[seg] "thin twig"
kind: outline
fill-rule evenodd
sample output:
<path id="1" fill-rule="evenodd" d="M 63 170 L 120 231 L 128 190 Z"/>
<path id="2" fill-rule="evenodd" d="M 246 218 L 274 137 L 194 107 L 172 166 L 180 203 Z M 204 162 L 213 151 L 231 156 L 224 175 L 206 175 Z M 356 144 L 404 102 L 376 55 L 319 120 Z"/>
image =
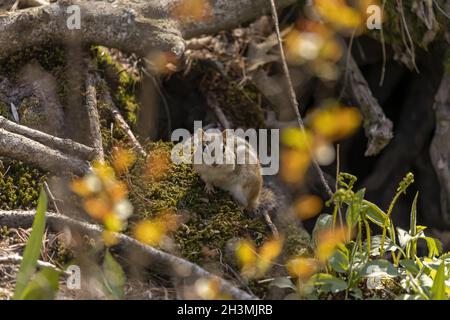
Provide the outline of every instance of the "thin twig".
<path id="1" fill-rule="evenodd" d="M 126 121 L 118 108 L 115 104 L 113 100 L 109 91 L 109 88 L 105 80 L 95 73 L 96 81 L 100 86 L 102 95 L 101 97 L 103 101 L 107 104 L 117 124 L 123 131 L 128 137 L 130 141 L 134 146 L 137 151 L 141 156 L 145 158 L 147 154 L 142 146 L 137 139 Z"/>
<path id="2" fill-rule="evenodd" d="M 274 0 L 268 0 L 270 1 L 273 20 L 274 24 L 280 52 L 283 71 L 285 75 L 289 91 L 289 95 L 292 107 L 294 109 L 297 119 L 298 124 L 301 130 L 305 132 L 305 126 L 303 120 L 299 111 L 299 106 L 295 92 L 290 75 L 288 66 L 287 64 L 283 46 L 280 29 L 276 6 Z M 325 189 L 329 196 L 334 195 L 319 164 L 314 156 L 310 146 L 308 143 L 308 148 L 310 152 L 312 158 L 312 162 L 316 170 Z"/>
<path id="3" fill-rule="evenodd" d="M 57 149 L 68 154 L 82 158 L 86 160 L 92 160 L 95 155 L 95 150 L 92 148 L 83 144 L 77 142 L 70 139 L 65 139 L 54 136 L 31 128 L 18 124 L 0 116 L 0 128 L 12 133 L 18 134 L 33 140 L 46 146 Z"/>
<path id="4" fill-rule="evenodd" d="M 0 256 L 0 264 L 5 264 L 10 263 L 19 264 L 23 261 L 23 257 L 17 254 L 13 254 L 15 255 Z M 63 273 L 67 275 L 71 275 L 71 273 L 65 271 L 60 269 L 54 265 L 48 262 L 47 262 L 39 260 L 37 262 L 37 266 L 41 268 L 50 268 L 60 273 Z"/>
<path id="5" fill-rule="evenodd" d="M 92 141 L 92 146 L 96 149 L 97 153 L 97 160 L 104 162 L 104 154 L 102 141 L 100 121 L 97 106 L 97 90 L 96 90 L 94 77 L 93 77 L 88 70 L 86 77 L 86 108 L 88 115 L 89 126 L 90 134 Z"/>

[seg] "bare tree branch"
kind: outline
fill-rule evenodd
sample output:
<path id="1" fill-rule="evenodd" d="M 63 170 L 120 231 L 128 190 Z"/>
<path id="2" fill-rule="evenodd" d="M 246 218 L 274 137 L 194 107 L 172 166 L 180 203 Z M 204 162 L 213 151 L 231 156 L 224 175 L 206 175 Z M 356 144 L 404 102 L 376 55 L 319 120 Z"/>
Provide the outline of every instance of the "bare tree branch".
<path id="1" fill-rule="evenodd" d="M 450 224 L 450 142 L 449 138 L 450 130 L 450 75 L 446 74 L 441 83 L 438 93 L 436 94 L 434 107 L 436 119 L 436 127 L 435 134 L 430 147 L 430 154 L 433 165 L 439 181 L 441 192 L 441 205 L 442 219 L 448 224 Z"/>
<path id="2" fill-rule="evenodd" d="M 193 281 L 199 278 L 216 279 L 220 285 L 222 292 L 231 295 L 233 298 L 246 300 L 258 298 L 236 287 L 229 282 L 207 271 L 194 263 L 141 243 L 123 234 L 116 234 L 119 242 L 115 248 L 122 254 L 136 253 L 141 259 L 141 261 L 147 261 L 151 264 L 148 266 L 155 271 L 162 274 Z M 89 237 L 96 238 L 101 238 L 103 229 L 99 226 L 75 220 L 62 215 L 51 213 L 46 213 L 46 225 L 54 232 L 60 232 L 67 228 L 78 231 Z M 31 227 L 34 219 L 35 211 L 0 211 L 0 226 L 7 226 L 11 228 L 27 228 Z M 181 266 L 184 269 L 182 274 L 176 272 Z"/>
<path id="3" fill-rule="evenodd" d="M 96 150 L 96 159 L 102 162 L 104 161 L 104 155 L 99 114 L 98 115 L 97 102 L 97 91 L 95 85 L 95 81 L 94 77 L 91 73 L 87 72 L 85 85 L 86 87 L 86 107 L 89 125 L 89 130 L 93 148 Z"/>
<path id="4" fill-rule="evenodd" d="M 17 124 L 1 116 L 0 117 L 0 127 L 12 133 L 24 136 L 49 147 L 50 147 L 86 160 L 92 160 L 97 152 L 93 148 L 89 147 L 69 139 L 64 139 L 47 134 L 37 130 L 32 129 L 28 127 Z"/>
<path id="5" fill-rule="evenodd" d="M 371 91 L 368 84 L 351 54 L 350 53 L 344 67 L 347 68 L 346 73 L 347 78 L 345 83 L 348 83 L 349 86 L 347 95 L 349 95 L 359 107 L 363 115 L 364 126 L 366 136 L 369 140 L 365 154 L 367 156 L 372 156 L 377 154 L 386 147 L 393 137 L 393 124 L 385 115 L 381 107 Z M 342 61 L 342 65 L 344 65 L 344 61 Z"/>
<path id="6" fill-rule="evenodd" d="M 87 44 L 95 43 L 103 46 L 115 48 L 145 56 L 152 50 L 156 49 L 173 53 L 177 56 L 181 56 L 186 48 L 184 40 L 207 33 L 211 33 L 238 25 L 263 14 L 268 9 L 268 3 L 264 0 L 242 0 L 238 1 L 216 0 L 211 2 L 212 15 L 201 21 L 174 16 L 174 7 L 179 4 L 181 0 L 137 0 L 133 1 L 117 0 L 112 4 L 108 1 L 70 0 L 60 0 L 52 4 L 23 10 L 5 13 L 0 16 L 0 58 L 26 47 L 39 45 L 49 40 L 60 41 L 76 41 Z M 67 8 L 75 4 L 80 9 L 81 17 L 80 29 L 69 29 L 67 23 L 73 12 Z M 277 7 L 284 7 L 295 2 L 295 0 L 278 0 Z"/>
<path id="7" fill-rule="evenodd" d="M 60 174 L 66 172 L 71 172 L 75 174 L 83 174 L 89 171 L 90 167 L 88 162 L 65 154 L 58 150 L 49 147 L 23 136 L 0 129 L 0 155 L 19 160 L 30 164 L 40 168 L 45 171 Z"/>

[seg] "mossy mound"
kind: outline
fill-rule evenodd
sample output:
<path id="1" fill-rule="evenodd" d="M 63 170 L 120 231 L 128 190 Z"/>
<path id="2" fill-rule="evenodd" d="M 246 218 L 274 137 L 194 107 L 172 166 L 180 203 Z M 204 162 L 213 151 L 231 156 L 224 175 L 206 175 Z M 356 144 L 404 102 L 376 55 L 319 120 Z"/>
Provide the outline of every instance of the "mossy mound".
<path id="1" fill-rule="evenodd" d="M 182 217 L 183 223 L 172 236 L 182 255 L 189 260 L 199 263 L 205 263 L 212 257 L 211 252 L 217 249 L 225 253 L 227 242 L 234 238 L 250 238 L 257 244 L 261 244 L 270 232 L 262 218 L 252 218 L 238 208 L 228 193 L 218 190 L 209 195 L 204 192 L 204 184 L 189 164 L 176 165 L 168 160 L 167 167 L 162 170 L 158 168 L 158 164 L 152 165 L 149 172 L 149 167 L 142 163 L 137 163 L 131 171 L 130 182 L 130 198 L 135 208 L 134 221 L 157 217 L 165 213 L 169 210 Z M 157 162 L 163 162 L 164 157 L 170 157 L 170 150 L 174 144 L 160 142 L 149 144 L 149 155 L 156 155 Z"/>
<path id="2" fill-rule="evenodd" d="M 39 194 L 39 192 L 45 180 L 45 174 L 37 169 L 28 166 L 19 161 L 2 159 L 0 163 L 0 210 L 27 209 L 32 209 L 36 207 Z"/>
<path id="3" fill-rule="evenodd" d="M 91 49 L 91 53 L 96 59 L 98 67 L 105 75 L 105 77 L 111 87 L 111 91 L 114 100 L 127 121 L 132 127 L 135 125 L 137 117 L 136 117 L 139 106 L 136 95 L 138 89 L 140 84 L 140 77 L 136 76 L 124 69 L 124 68 L 116 59 L 112 57 L 110 52 L 108 49 L 98 46 L 93 46 Z"/>

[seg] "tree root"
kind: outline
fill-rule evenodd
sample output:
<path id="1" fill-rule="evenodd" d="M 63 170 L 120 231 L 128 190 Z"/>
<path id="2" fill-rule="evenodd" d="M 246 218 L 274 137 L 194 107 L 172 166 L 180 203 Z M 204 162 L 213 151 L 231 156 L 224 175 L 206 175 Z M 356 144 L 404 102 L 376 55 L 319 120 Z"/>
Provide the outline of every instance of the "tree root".
<path id="1" fill-rule="evenodd" d="M 94 158 L 96 153 L 94 149 L 69 139 L 64 139 L 47 134 L 37 130 L 32 129 L 28 127 L 17 124 L 1 116 L 0 117 L 0 128 L 15 134 L 21 135 L 25 137 L 33 140 L 46 146 L 53 148 L 82 159 L 90 161 Z"/>
<path id="2" fill-rule="evenodd" d="M 210 14 L 199 20 L 188 16 L 178 16 L 176 8 L 180 4 L 180 0 L 165 1 L 159 0 L 137 0 L 132 2 L 123 0 L 116 0 L 112 6 L 110 1 L 69 0 L 60 0 L 48 5 L 5 13 L 0 16 L 0 49 L 0 58 L 4 57 L 29 46 L 37 46 L 49 40 L 64 42 L 68 40 L 78 41 L 83 44 L 96 44 L 129 52 L 133 52 L 143 57 L 147 56 L 152 50 L 159 50 L 172 53 L 179 58 L 184 53 L 185 47 L 184 39 L 215 32 L 238 25 L 259 16 L 268 8 L 267 0 L 242 0 L 238 1 L 218 0 L 211 2 Z M 69 29 L 68 20 L 70 16 L 68 8 L 73 5 L 80 9 L 80 29 Z M 281 0 L 276 2 L 278 7 L 284 7 L 295 2 L 295 0 Z"/>
<path id="3" fill-rule="evenodd" d="M 101 133 L 100 118 L 98 113 L 97 104 L 97 96 L 96 83 L 93 75 L 88 71 L 86 75 L 85 87 L 86 93 L 86 101 L 85 105 L 86 107 L 89 125 L 89 133 L 91 140 L 92 147 L 96 150 L 96 159 L 101 162 L 105 161 L 104 160 L 104 153 Z M 91 66 L 89 63 L 88 65 L 90 68 Z"/>
<path id="4" fill-rule="evenodd" d="M 450 225 L 450 143 L 449 137 L 450 131 L 450 75 L 446 74 L 441 83 L 438 93 L 436 94 L 434 107 L 436 119 L 436 131 L 430 147 L 430 154 L 433 165 L 439 181 L 441 193 L 440 197 L 442 218 L 446 223 Z"/>
<path id="5" fill-rule="evenodd" d="M 118 253 L 127 254 L 131 252 L 140 258 L 141 263 L 148 262 L 149 264 L 142 267 L 149 267 L 154 271 L 164 275 L 181 278 L 189 282 L 195 281 L 199 278 L 206 278 L 216 280 L 220 285 L 222 293 L 231 295 L 234 299 L 252 300 L 258 298 L 234 286 L 229 282 L 205 270 L 199 266 L 191 262 L 143 244 L 128 236 L 123 234 L 116 234 L 119 243 L 114 248 Z M 52 232 L 60 232 L 67 228 L 81 232 L 82 234 L 95 239 L 101 238 L 103 229 L 100 226 L 75 220 L 65 216 L 52 213 L 46 213 L 46 223 Z M 0 225 L 12 228 L 27 228 L 31 227 L 34 219 L 35 211 L 0 211 Z M 178 271 L 183 268 L 183 272 Z"/>
<path id="6" fill-rule="evenodd" d="M 0 155 L 19 160 L 30 164 L 52 173 L 59 174 L 66 172 L 70 172 L 76 174 L 83 174 L 89 171 L 90 167 L 88 162 L 66 154 L 24 136 L 9 132 L 0 128 Z"/>
<path id="7" fill-rule="evenodd" d="M 345 82 L 350 87 L 346 88 L 346 93 L 360 108 L 363 115 L 365 132 L 366 136 L 369 140 L 365 154 L 367 156 L 373 156 L 379 154 L 389 143 L 393 137 L 393 124 L 385 115 L 381 107 L 376 99 L 373 95 L 366 80 L 360 70 L 357 64 L 347 48 L 347 53 L 348 53 L 345 65 L 346 70 L 345 71 L 346 77 Z M 343 64 L 344 60 L 340 63 Z"/>
<path id="8" fill-rule="evenodd" d="M 105 80 L 96 73 L 95 78 L 96 83 L 100 86 L 101 90 L 101 98 L 108 106 L 111 111 L 112 115 L 116 122 L 116 123 L 123 131 L 127 136 L 132 144 L 133 144 L 139 155 L 145 158 L 148 155 L 144 149 L 137 139 L 126 121 L 115 104 L 112 98 L 110 93 L 109 88 Z"/>

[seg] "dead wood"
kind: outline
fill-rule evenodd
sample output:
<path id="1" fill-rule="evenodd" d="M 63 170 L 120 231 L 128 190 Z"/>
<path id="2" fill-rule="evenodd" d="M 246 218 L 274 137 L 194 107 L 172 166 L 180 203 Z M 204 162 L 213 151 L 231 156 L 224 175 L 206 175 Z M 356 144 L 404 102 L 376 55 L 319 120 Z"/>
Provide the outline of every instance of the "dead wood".
<path id="1" fill-rule="evenodd" d="M 435 112 L 436 122 L 436 130 L 430 148 L 430 154 L 434 169 L 438 178 L 440 186 L 440 198 L 442 219 L 448 224 L 450 224 L 450 142 L 450 75 L 446 74 L 442 80 L 439 90 L 436 95 L 435 99 L 435 103 L 433 108 Z"/>
<path id="2" fill-rule="evenodd" d="M 79 143 L 69 139 L 65 139 L 53 136 L 31 128 L 17 124 L 1 116 L 0 117 L 0 128 L 15 134 L 21 135 L 27 138 L 31 139 L 48 147 L 52 148 L 57 149 L 68 154 L 87 160 L 92 160 L 95 155 L 95 150 L 92 148 Z"/>
<path id="3" fill-rule="evenodd" d="M 123 234 L 116 234 L 119 242 L 114 248 L 120 254 L 129 255 L 131 252 L 140 258 L 138 262 L 144 263 L 148 262 L 147 266 L 154 271 L 164 275 L 172 276 L 176 278 L 182 278 L 189 283 L 199 278 L 216 279 L 220 285 L 222 292 L 231 296 L 235 299 L 256 299 L 258 298 L 234 286 L 229 282 L 217 276 L 212 274 L 194 263 L 141 243 Z M 52 213 L 46 213 L 46 224 L 51 231 L 56 232 L 60 232 L 67 228 L 78 231 L 87 236 L 96 239 L 101 238 L 103 229 L 100 226 L 79 221 L 69 218 L 65 216 Z M 28 228 L 32 226 L 35 212 L 31 211 L 0 211 L 0 225 L 12 228 Z M 178 272 L 180 269 L 184 269 L 182 273 Z"/>
<path id="4" fill-rule="evenodd" d="M 345 69 L 344 89 L 351 100 L 354 101 L 361 110 L 363 117 L 363 123 L 366 137 L 368 138 L 368 143 L 365 155 L 368 156 L 372 156 L 377 154 L 387 146 L 393 137 L 393 123 L 387 118 L 377 100 L 372 93 L 367 82 L 350 52 L 349 53 L 347 48 L 347 58 L 342 60 L 341 64 Z"/>
<path id="5" fill-rule="evenodd" d="M 88 162 L 63 153 L 59 150 L 53 149 L 47 146 L 26 137 L 0 129 L 0 155 L 10 158 L 19 160 L 39 168 L 45 171 L 57 174 L 65 173 L 83 174 L 89 171 L 90 167 Z"/>
<path id="6" fill-rule="evenodd" d="M 101 132 L 100 119 L 97 107 L 97 96 L 96 83 L 93 75 L 89 71 L 86 76 L 86 80 L 85 84 L 86 88 L 86 105 L 85 103 L 88 118 L 89 128 L 89 133 L 91 140 L 92 147 L 96 150 L 96 160 L 103 162 L 104 160 L 104 153 Z"/>

